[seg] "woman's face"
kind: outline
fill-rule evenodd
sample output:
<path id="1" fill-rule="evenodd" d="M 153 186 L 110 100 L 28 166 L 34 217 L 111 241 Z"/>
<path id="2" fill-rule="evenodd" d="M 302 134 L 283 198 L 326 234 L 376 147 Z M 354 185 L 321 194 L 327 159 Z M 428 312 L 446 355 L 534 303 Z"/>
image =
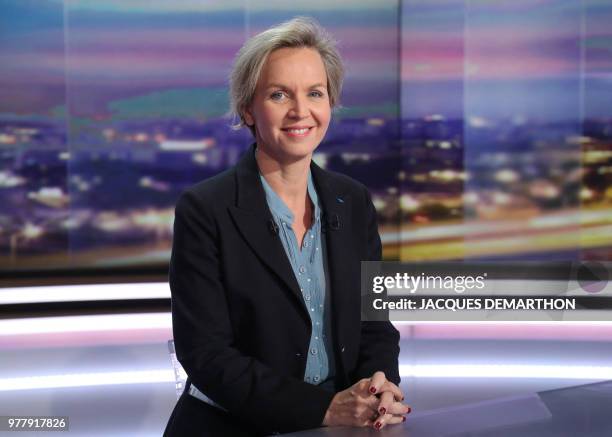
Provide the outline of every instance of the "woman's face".
<path id="1" fill-rule="evenodd" d="M 331 110 L 327 87 L 327 79 L 325 67 L 318 52 L 310 48 L 281 48 L 270 53 L 261 73 L 252 104 L 245 114 L 245 121 L 250 126 L 255 126 L 257 145 L 268 155 L 280 162 L 291 162 L 310 157 L 325 135 L 331 118 Z"/>

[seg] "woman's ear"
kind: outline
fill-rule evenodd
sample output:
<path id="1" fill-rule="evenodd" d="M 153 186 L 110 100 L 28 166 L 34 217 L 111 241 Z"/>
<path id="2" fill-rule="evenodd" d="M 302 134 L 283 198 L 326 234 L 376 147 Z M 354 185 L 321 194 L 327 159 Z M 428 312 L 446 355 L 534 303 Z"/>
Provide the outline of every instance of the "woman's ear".
<path id="1" fill-rule="evenodd" d="M 256 123 L 254 123 L 254 119 L 250 111 L 250 109 L 246 109 L 243 115 L 244 121 L 247 126 L 252 126 Z"/>

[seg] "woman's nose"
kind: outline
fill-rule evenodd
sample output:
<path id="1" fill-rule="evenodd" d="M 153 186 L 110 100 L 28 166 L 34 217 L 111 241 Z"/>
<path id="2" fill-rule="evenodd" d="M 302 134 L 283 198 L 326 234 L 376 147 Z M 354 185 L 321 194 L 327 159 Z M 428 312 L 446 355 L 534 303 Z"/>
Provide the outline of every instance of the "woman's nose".
<path id="1" fill-rule="evenodd" d="M 292 106 L 289 112 L 289 116 L 296 118 L 302 119 L 307 117 L 309 113 L 308 104 L 305 98 L 300 97 L 296 97 L 293 101 Z"/>

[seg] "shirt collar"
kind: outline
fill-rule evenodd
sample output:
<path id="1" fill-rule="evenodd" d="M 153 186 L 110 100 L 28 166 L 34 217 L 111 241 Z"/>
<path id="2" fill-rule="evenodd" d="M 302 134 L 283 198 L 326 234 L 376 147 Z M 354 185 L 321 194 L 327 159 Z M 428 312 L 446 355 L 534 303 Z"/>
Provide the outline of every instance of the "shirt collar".
<path id="1" fill-rule="evenodd" d="M 268 205 L 273 215 L 277 216 L 292 224 L 294 219 L 294 215 L 277 193 L 272 188 L 261 173 L 259 175 L 265 194 Z M 307 184 L 307 192 L 315 209 L 313 213 L 314 220 L 318 220 L 320 217 L 320 208 L 317 193 L 312 178 L 311 172 L 309 168 Z"/>

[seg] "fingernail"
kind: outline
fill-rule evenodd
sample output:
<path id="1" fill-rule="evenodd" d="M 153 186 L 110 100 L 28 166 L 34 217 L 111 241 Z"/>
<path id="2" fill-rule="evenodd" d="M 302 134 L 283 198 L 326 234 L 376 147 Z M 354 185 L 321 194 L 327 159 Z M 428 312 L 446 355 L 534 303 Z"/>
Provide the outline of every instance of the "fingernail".
<path id="1" fill-rule="evenodd" d="M 406 421 L 406 417 L 404 415 L 402 418 L 402 422 L 405 422 Z"/>
<path id="2" fill-rule="evenodd" d="M 386 413 L 386 409 L 383 407 L 382 406 L 379 410 L 380 414 L 383 415 Z"/>
<path id="3" fill-rule="evenodd" d="M 408 406 L 408 410 L 406 414 L 408 414 L 412 411 L 410 406 L 409 408 Z"/>
<path id="4" fill-rule="evenodd" d="M 375 428 L 378 429 L 380 429 L 382 424 L 380 423 L 382 422 L 376 422 L 375 424 Z"/>
<path id="5" fill-rule="evenodd" d="M 405 397 L 404 399 L 404 396 L 402 396 L 401 401 L 404 401 Z"/>
<path id="6" fill-rule="evenodd" d="M 376 393 L 376 388 L 372 386 L 372 388 L 371 386 L 369 390 L 372 394 Z"/>

